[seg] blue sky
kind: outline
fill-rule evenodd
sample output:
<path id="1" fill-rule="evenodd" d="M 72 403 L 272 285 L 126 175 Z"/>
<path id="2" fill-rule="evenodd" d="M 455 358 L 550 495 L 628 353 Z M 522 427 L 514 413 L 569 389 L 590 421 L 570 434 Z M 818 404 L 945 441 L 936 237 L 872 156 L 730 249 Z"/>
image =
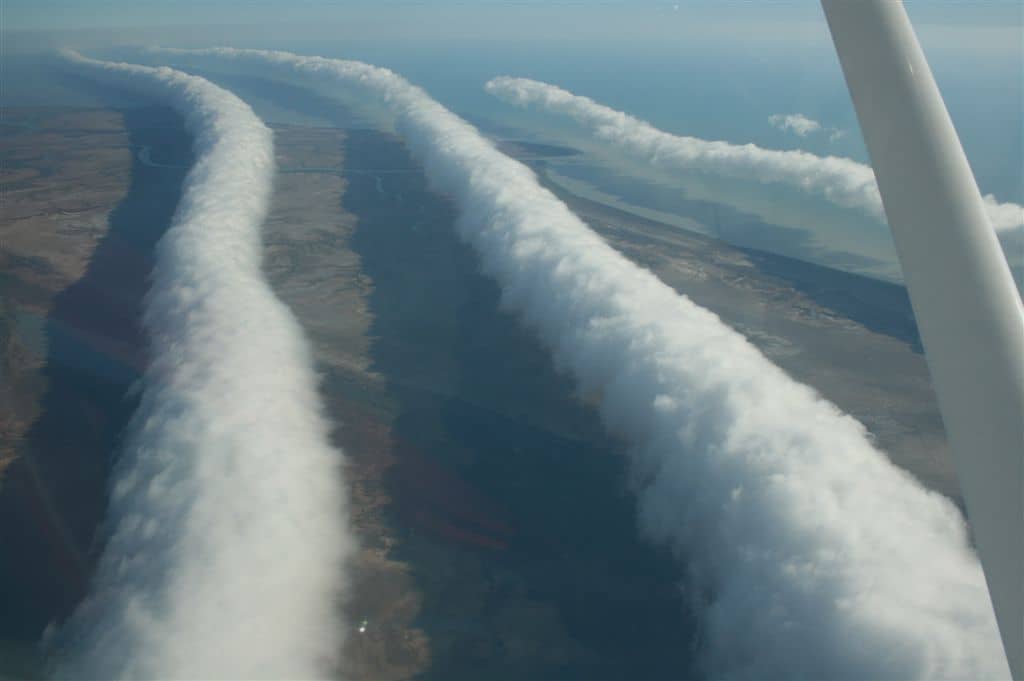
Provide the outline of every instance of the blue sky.
<path id="1" fill-rule="evenodd" d="M 820 19 L 820 8 L 811 0 L 776 3 L 641 0 L 533 2 L 506 2 L 439 0 L 428 2 L 365 0 L 3 0 L 3 30 L 143 27 L 147 26 L 296 24 L 310 22 L 370 37 L 405 31 L 414 22 L 419 31 L 436 35 L 469 34 L 509 39 L 556 34 L 565 39 L 610 34 L 656 39 L 670 36 L 695 20 L 709 26 L 730 25 L 742 36 L 750 26 L 772 26 L 778 36 L 790 36 Z M 1023 6 L 1015 0 L 992 0 L 970 3 L 941 0 L 919 0 L 906 3 L 916 23 L 962 28 L 1021 29 Z"/>

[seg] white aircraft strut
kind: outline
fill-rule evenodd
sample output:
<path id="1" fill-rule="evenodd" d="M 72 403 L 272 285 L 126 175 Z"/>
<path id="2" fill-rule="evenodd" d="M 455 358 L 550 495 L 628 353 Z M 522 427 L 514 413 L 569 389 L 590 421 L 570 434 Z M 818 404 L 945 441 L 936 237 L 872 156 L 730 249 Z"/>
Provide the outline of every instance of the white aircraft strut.
<path id="1" fill-rule="evenodd" d="M 902 4 L 889 0 L 821 0 L 873 166 L 907 286 L 954 459 L 974 542 L 983 567 L 1012 675 L 1019 681 L 1024 677 L 1024 308 L 947 110 Z"/>

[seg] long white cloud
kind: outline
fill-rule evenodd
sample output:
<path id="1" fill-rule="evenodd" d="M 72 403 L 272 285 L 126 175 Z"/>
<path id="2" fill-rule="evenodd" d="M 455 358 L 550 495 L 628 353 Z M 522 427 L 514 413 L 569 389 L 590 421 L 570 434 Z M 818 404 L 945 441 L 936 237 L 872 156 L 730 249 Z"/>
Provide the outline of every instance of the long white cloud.
<path id="1" fill-rule="evenodd" d="M 504 299 L 551 349 L 559 367 L 574 375 L 583 394 L 598 395 L 605 425 L 628 441 L 631 470 L 638 496 L 641 529 L 649 539 L 669 546 L 686 568 L 686 594 L 705 623 L 698 652 L 710 676 L 746 678 L 993 678 L 1009 675 L 981 569 L 969 547 L 963 519 L 948 499 L 927 491 L 876 449 L 862 425 L 779 370 L 737 332 L 612 249 L 537 181 L 530 169 L 495 150 L 475 129 L 394 72 L 360 63 L 275 52 L 223 48 L 197 51 L 160 50 L 160 54 L 220 67 L 229 62 L 287 78 L 307 77 L 352 88 L 391 108 L 398 128 L 435 187 L 453 198 L 460 208 L 459 232 L 478 251 L 485 271 L 500 283 Z"/>
<path id="2" fill-rule="evenodd" d="M 765 149 L 752 144 L 737 145 L 722 141 L 711 141 L 664 132 L 639 119 L 553 85 L 529 79 L 504 77 L 493 78 L 485 87 L 488 92 L 506 101 L 523 107 L 534 106 L 545 111 L 570 117 L 595 137 L 634 158 L 671 170 L 704 170 L 735 178 L 762 182 L 787 184 L 823 197 L 841 206 L 858 209 L 873 217 L 884 220 L 884 212 L 872 169 L 868 166 L 850 159 L 831 156 L 822 157 L 803 151 L 782 151 Z M 1024 207 L 1014 203 L 1000 203 L 991 195 L 985 195 L 985 202 L 994 228 L 1003 235 L 1020 230 L 1024 222 Z"/>
<path id="3" fill-rule="evenodd" d="M 111 531 L 90 594 L 58 634 L 56 677 L 73 679 L 320 678 L 334 670 L 343 627 L 337 616 L 344 562 L 350 547 L 338 451 L 331 447 L 319 400 L 310 350 L 294 317 L 273 294 L 261 272 L 261 231 L 274 175 L 272 134 L 241 99 L 203 79 L 166 68 L 103 62 L 65 53 L 75 69 L 90 77 L 140 92 L 173 106 L 184 118 L 196 157 L 171 226 L 159 243 L 144 315 L 152 359 L 143 377 L 141 404 L 130 426 L 124 452 L 114 471 L 108 522 Z"/>

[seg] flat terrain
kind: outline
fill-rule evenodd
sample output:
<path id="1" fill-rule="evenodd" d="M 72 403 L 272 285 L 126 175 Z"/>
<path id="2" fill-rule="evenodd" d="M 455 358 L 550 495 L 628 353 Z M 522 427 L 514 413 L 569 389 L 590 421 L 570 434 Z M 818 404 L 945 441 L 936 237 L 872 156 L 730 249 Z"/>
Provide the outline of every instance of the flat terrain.
<path id="1" fill-rule="evenodd" d="M 5 110 L 4 125 L 0 130 L 0 151 L 4 160 L 0 172 L 0 301 L 0 419 L 0 467 L 11 461 L 30 423 L 35 419 L 43 386 L 37 374 L 42 365 L 46 342 L 40 329 L 56 295 L 84 275 L 91 254 L 106 231 L 110 212 L 127 191 L 131 167 L 128 134 L 117 112 L 101 111 L 73 114 L 52 110 Z"/>
<path id="2" fill-rule="evenodd" d="M 501 307 L 496 285 L 479 275 L 476 257 L 454 234 L 454 205 L 428 190 L 423 174 L 396 137 L 366 130 L 280 126 L 274 129 L 279 169 L 265 234 L 265 270 L 275 290 L 299 318 L 313 345 L 335 441 L 344 450 L 353 524 L 361 542 L 349 590 L 346 678 L 665 678 L 687 676 L 693 629 L 680 590 L 680 565 L 638 537 L 619 444 L 606 436 L 591 408 L 576 397 L 570 380 L 555 373 L 547 354 Z M 96 554 L 109 465 L 135 403 L 131 385 L 146 359 L 137 319 L 155 244 L 170 220 L 190 158 L 180 121 L 163 109 L 123 111 L 6 110 L 0 137 L 3 189 L 0 228 L 0 460 L 7 467 L 0 484 L 0 598 L 5 604 L 0 637 L 14 644 L 0 659 L 9 671 L 47 622 L 66 613 L 82 595 Z M 893 459 L 933 488 L 956 497 L 945 441 L 904 292 L 898 287 L 728 245 L 567 193 L 550 186 L 615 247 L 742 332 L 771 359 L 863 422 Z M 508 140 L 502 149 L 531 163 L 544 180 L 544 161 L 574 151 Z"/>
<path id="3" fill-rule="evenodd" d="M 97 529 L 105 513 L 107 474 L 137 399 L 131 388 L 145 364 L 145 349 L 139 321 L 155 244 L 168 225 L 178 200 L 184 169 L 191 163 L 189 144 L 179 119 L 166 109 L 102 110 L 6 109 L 0 143 L 0 158 L 4 158 L 0 234 L 0 448 L 3 458 L 0 494 L 0 635 L 5 663 L 34 642 L 46 625 L 67 615 L 85 592 L 100 546 Z M 144 148 L 166 167 L 150 166 L 138 160 Z"/>

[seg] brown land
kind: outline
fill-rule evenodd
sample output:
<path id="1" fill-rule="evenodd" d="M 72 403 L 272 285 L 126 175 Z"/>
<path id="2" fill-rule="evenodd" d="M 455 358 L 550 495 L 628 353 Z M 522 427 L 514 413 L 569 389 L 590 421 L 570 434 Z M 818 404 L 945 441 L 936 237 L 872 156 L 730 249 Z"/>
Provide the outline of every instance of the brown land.
<path id="1" fill-rule="evenodd" d="M 47 109 L 6 109 L 0 147 L 4 173 L 0 246 L 0 446 L 4 466 L 0 479 L 0 602 L 4 603 L 0 624 L 4 663 L 20 656 L 11 650 L 30 650 L 43 628 L 67 615 L 85 592 L 101 545 L 98 530 L 105 512 L 108 472 L 137 399 L 131 388 L 145 363 L 145 349 L 139 321 L 155 244 L 171 219 L 190 152 L 180 121 L 166 109 L 118 111 Z M 146 168 L 135 156 L 145 146 L 152 146 L 171 168 Z"/>
<path id="2" fill-rule="evenodd" d="M 362 273 L 360 258 L 350 247 L 358 219 L 341 208 L 347 182 L 342 174 L 344 133 L 338 129 L 279 128 L 275 132 L 278 169 L 272 208 L 265 227 L 266 273 L 277 293 L 301 321 L 314 347 L 320 369 L 328 378 L 328 409 L 338 427 L 334 436 L 347 453 L 346 480 L 349 487 L 351 520 L 361 542 L 350 587 L 349 620 L 352 633 L 346 653 L 346 678 L 384 679 L 413 677 L 429 664 L 429 646 L 422 631 L 414 625 L 420 599 L 405 564 L 390 557 L 396 538 L 382 515 L 391 500 L 382 480 L 393 462 L 391 425 L 394 410 L 387 397 L 383 377 L 373 371 L 369 354 L 371 317 L 368 302 L 373 283 Z M 373 622 L 362 635 L 357 630 L 364 618 Z"/>
<path id="3" fill-rule="evenodd" d="M 111 111 L 71 112 L 41 109 L 4 111 L 8 124 L 0 138 L 0 256 L 0 372 L 0 470 L 14 458 L 30 424 L 35 420 L 45 386 L 39 374 L 46 353 L 37 323 L 46 317 L 57 294 L 82 277 L 97 243 L 106 231 L 110 213 L 127 191 L 132 163 L 127 133 L 120 115 Z"/>

